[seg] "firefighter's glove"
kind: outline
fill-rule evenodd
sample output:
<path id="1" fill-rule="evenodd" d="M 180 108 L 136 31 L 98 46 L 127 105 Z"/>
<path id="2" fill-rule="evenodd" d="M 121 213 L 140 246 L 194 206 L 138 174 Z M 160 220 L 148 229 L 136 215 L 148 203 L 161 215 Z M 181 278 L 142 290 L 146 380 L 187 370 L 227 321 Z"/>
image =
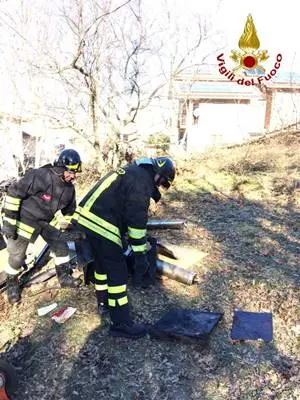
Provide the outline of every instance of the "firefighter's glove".
<path id="1" fill-rule="evenodd" d="M 137 287 L 138 288 L 148 288 L 151 284 L 152 283 L 149 276 L 150 266 L 147 255 L 146 253 L 135 253 L 135 261 L 133 271 L 132 282 L 133 286 Z"/>
<path id="2" fill-rule="evenodd" d="M 79 230 L 73 229 L 70 229 L 60 232 L 59 237 L 60 240 L 69 241 L 79 241 L 83 239 L 86 239 L 86 237 L 85 233 Z"/>
<path id="3" fill-rule="evenodd" d="M 2 232 L 5 236 L 6 238 L 16 240 L 18 236 L 17 233 L 17 229 L 16 225 L 13 225 L 8 222 L 9 221 L 4 220 L 3 223 Z"/>

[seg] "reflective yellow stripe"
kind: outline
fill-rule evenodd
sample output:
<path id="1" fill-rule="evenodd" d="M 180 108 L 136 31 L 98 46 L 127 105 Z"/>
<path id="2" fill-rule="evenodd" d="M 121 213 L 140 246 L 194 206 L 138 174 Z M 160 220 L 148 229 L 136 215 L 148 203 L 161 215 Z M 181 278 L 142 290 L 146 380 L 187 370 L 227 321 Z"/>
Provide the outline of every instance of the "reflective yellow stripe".
<path id="1" fill-rule="evenodd" d="M 30 239 L 32 235 L 32 234 L 29 233 L 18 228 L 17 229 L 17 234 L 27 239 Z"/>
<path id="2" fill-rule="evenodd" d="M 12 225 L 16 225 L 16 228 L 17 234 L 21 236 L 27 238 L 25 239 L 30 239 L 35 229 L 36 228 L 30 227 L 31 226 L 25 224 L 20 221 L 6 217 L 5 217 L 2 219 L 7 221 Z"/>
<path id="3" fill-rule="evenodd" d="M 94 272 L 94 275 L 95 279 L 100 280 L 107 280 L 107 275 L 105 274 L 99 274 L 96 272 Z"/>
<path id="4" fill-rule="evenodd" d="M 79 208 L 75 211 L 78 213 L 82 216 L 86 218 L 91 220 L 98 225 L 108 230 L 114 234 L 120 237 L 120 233 L 119 228 L 112 224 L 99 217 L 92 213 L 86 210 L 84 206 L 84 208 L 78 207 Z"/>
<path id="5" fill-rule="evenodd" d="M 122 285 L 118 286 L 108 286 L 108 293 L 112 294 L 116 294 L 125 292 L 126 290 L 126 285 Z"/>
<path id="6" fill-rule="evenodd" d="M 49 224 L 54 227 L 58 226 L 59 224 L 59 222 L 57 218 L 56 217 L 55 215 L 54 217 L 50 222 Z"/>
<path id="7" fill-rule="evenodd" d="M 109 232 L 100 227 L 92 222 L 91 222 L 87 220 L 81 216 L 79 216 L 78 221 L 78 223 L 95 232 L 113 242 L 117 244 L 121 247 L 122 247 L 122 242 L 120 238 Z"/>
<path id="8" fill-rule="evenodd" d="M 116 305 L 116 300 L 114 299 L 108 299 L 108 305 L 112 307 L 115 307 Z"/>
<path id="9" fill-rule="evenodd" d="M 136 239 L 140 239 L 146 236 L 146 229 L 139 229 L 131 227 L 128 226 L 128 233 L 130 237 Z"/>
<path id="10" fill-rule="evenodd" d="M 4 215 L 3 220 L 5 220 L 11 224 L 12 225 L 16 225 L 17 221 L 16 219 L 9 218 L 5 216 Z"/>
<path id="11" fill-rule="evenodd" d="M 69 223 L 72 221 L 70 220 L 74 217 L 71 215 L 67 215 L 69 216 L 64 216 L 65 221 Z"/>
<path id="12" fill-rule="evenodd" d="M 18 221 L 16 222 L 17 228 L 18 228 L 27 232 L 31 234 L 34 232 L 35 228 L 32 227 L 28 225 L 21 222 L 22 221 Z"/>
<path id="13" fill-rule="evenodd" d="M 157 163 L 160 168 L 164 166 L 166 163 L 166 161 L 163 161 L 157 160 Z"/>
<path id="14" fill-rule="evenodd" d="M 80 215 L 76 212 L 78 211 L 76 210 L 72 217 L 73 220 L 77 221 L 79 216 Z"/>
<path id="15" fill-rule="evenodd" d="M 17 211 L 18 211 L 20 206 L 16 204 L 10 204 L 6 202 L 5 203 L 4 208 L 8 210 Z"/>
<path id="16" fill-rule="evenodd" d="M 117 301 L 120 306 L 124 305 L 128 303 L 128 298 L 129 297 L 125 296 L 121 298 L 117 300 Z"/>
<path id="17" fill-rule="evenodd" d="M 111 175 L 103 181 L 91 196 L 87 201 L 84 206 L 84 209 L 88 211 L 89 211 L 92 206 L 97 198 L 98 198 L 103 191 L 104 191 L 117 179 L 119 175 L 116 173 L 114 173 Z"/>
<path id="18" fill-rule="evenodd" d="M 136 252 L 143 252 L 147 250 L 147 244 L 142 244 L 144 245 L 131 245 L 133 251 Z"/>
<path id="19" fill-rule="evenodd" d="M 75 169 L 73 170 L 78 169 L 79 163 L 72 165 L 68 165 L 67 168 L 70 169 Z"/>
<path id="20" fill-rule="evenodd" d="M 12 219 L 8 217 L 4 217 L 4 220 L 6 220 L 12 225 L 16 225 L 18 229 L 19 228 L 29 233 L 33 233 L 34 231 L 36 229 L 20 221 L 13 219 Z"/>
<path id="21" fill-rule="evenodd" d="M 21 199 L 9 196 L 8 194 L 5 198 L 5 202 L 7 202 L 11 204 L 20 205 L 21 201 Z"/>
<path id="22" fill-rule="evenodd" d="M 96 284 L 95 285 L 95 290 L 100 291 L 101 291 L 107 290 L 108 286 L 107 288 L 107 284 L 100 285 Z"/>

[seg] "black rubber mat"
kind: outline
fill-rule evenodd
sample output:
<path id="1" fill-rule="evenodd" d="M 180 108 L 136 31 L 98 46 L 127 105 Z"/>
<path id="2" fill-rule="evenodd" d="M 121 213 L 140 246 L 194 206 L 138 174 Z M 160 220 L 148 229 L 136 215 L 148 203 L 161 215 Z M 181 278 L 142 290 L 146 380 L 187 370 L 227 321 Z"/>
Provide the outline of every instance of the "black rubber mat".
<path id="1" fill-rule="evenodd" d="M 150 330 L 150 336 L 154 338 L 163 339 L 180 340 L 186 342 L 202 342 L 203 344 L 207 343 L 211 334 L 221 319 L 223 314 L 210 312 L 203 312 L 195 310 L 185 309 L 172 309 L 157 322 Z"/>

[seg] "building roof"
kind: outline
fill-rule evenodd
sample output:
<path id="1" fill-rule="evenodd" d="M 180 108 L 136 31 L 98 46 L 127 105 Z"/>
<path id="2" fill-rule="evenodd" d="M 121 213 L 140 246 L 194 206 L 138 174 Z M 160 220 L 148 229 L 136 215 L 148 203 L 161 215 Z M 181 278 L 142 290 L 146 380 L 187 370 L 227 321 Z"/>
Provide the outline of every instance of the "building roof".
<path id="1" fill-rule="evenodd" d="M 291 71 L 287 71 L 283 70 L 281 68 L 277 70 L 277 74 L 274 76 L 270 82 L 282 83 L 287 84 L 287 83 L 294 84 L 300 84 L 300 73 Z M 204 65 L 197 71 L 196 75 L 199 76 L 205 77 L 209 79 L 211 77 L 219 78 L 222 80 L 224 80 L 223 76 L 217 73 L 218 68 L 217 65 Z M 191 72 L 190 72 L 185 75 L 185 76 L 191 78 L 196 74 Z M 226 80 L 227 78 L 224 79 Z"/>
<path id="2" fill-rule="evenodd" d="M 201 98 L 206 99 L 212 98 L 214 99 L 218 98 L 225 99 L 243 100 L 252 99 L 262 99 L 263 97 L 262 93 L 256 86 L 251 86 L 239 85 L 233 82 L 216 80 L 218 81 L 196 81 L 192 82 L 180 81 L 176 82 L 175 89 L 176 93 L 176 97 L 187 97 L 201 99 Z"/>
<path id="3" fill-rule="evenodd" d="M 238 99 L 262 99 L 263 97 L 264 88 L 274 89 L 278 90 L 282 89 L 290 91 L 296 90 L 300 90 L 300 74 L 292 72 L 278 71 L 272 80 L 264 82 L 260 89 L 258 85 L 254 86 L 237 85 L 237 83 L 229 81 L 228 78 L 220 74 L 219 75 L 208 73 L 204 73 L 196 75 L 188 74 L 182 75 L 176 78 L 175 87 L 176 97 L 181 98 L 208 99 L 213 98 L 240 100 Z"/>
<path id="4" fill-rule="evenodd" d="M 291 72 L 283 71 L 278 70 L 278 72 L 274 77 L 271 82 L 275 83 L 294 84 L 300 84 L 300 74 L 295 72 Z"/>

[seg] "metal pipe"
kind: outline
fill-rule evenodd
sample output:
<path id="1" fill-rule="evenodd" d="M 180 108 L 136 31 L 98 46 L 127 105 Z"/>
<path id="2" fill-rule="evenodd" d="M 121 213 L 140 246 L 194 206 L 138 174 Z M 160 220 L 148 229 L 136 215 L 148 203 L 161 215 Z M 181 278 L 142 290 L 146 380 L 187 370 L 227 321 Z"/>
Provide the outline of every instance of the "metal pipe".
<path id="1" fill-rule="evenodd" d="M 49 249 L 49 245 L 46 243 L 40 252 L 34 259 L 29 265 L 27 265 L 25 270 L 24 270 L 20 273 L 19 278 L 20 286 L 23 286 L 28 284 L 35 272 L 37 272 L 41 267 L 41 265 L 40 265 L 43 261 L 44 256 L 46 255 Z M 6 289 L 6 276 L 4 272 L 0 272 L 0 293 L 4 292 Z M 31 267 L 30 265 L 32 263 Z"/>
<path id="2" fill-rule="evenodd" d="M 33 265 L 34 266 L 38 265 L 42 260 L 43 258 L 46 254 L 49 249 L 49 245 L 46 243 L 40 253 L 36 256 L 34 260 Z"/>
<path id="3" fill-rule="evenodd" d="M 183 229 L 184 227 L 184 221 L 182 220 L 173 220 L 169 221 L 165 220 L 158 220 L 152 219 L 147 222 L 147 229 L 151 230 L 152 229 Z"/>
<path id="4" fill-rule="evenodd" d="M 162 275 L 185 284 L 191 285 L 197 281 L 197 274 L 194 272 L 186 270 L 183 268 L 158 259 L 156 264 L 157 268 L 157 272 Z"/>

